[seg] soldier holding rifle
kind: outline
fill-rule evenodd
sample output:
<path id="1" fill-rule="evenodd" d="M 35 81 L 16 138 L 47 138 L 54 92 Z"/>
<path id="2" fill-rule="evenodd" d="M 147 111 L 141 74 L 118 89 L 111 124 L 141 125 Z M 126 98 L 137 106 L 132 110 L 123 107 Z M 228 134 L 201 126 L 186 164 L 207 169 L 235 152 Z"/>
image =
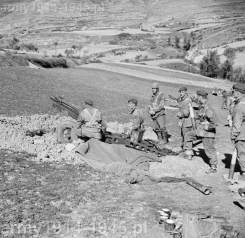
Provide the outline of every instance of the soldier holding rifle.
<path id="1" fill-rule="evenodd" d="M 186 159 L 191 160 L 193 155 L 193 147 L 192 142 L 198 139 L 201 139 L 204 147 L 204 150 L 209 159 L 210 167 L 209 171 L 206 173 L 213 173 L 217 172 L 217 163 L 218 163 L 216 150 L 215 145 L 216 128 L 218 124 L 218 119 L 214 108 L 209 105 L 208 100 L 208 93 L 203 90 L 198 90 L 197 95 L 199 104 L 199 108 L 196 119 L 197 129 L 186 133 L 184 141 L 184 148 L 185 152 L 183 152 L 180 156 Z"/>

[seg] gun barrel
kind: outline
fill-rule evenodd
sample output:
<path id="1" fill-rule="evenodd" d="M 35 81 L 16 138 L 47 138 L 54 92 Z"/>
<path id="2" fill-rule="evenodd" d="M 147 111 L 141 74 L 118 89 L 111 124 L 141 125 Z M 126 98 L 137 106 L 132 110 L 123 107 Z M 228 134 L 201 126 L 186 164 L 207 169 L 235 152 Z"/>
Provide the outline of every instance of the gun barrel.
<path id="1" fill-rule="evenodd" d="M 71 105 L 63 101 L 63 98 L 59 97 L 60 98 L 56 97 L 50 97 L 50 98 L 53 102 L 52 106 L 58 110 L 62 112 L 67 112 L 69 117 L 70 115 L 73 119 L 77 119 L 79 115 L 79 110 Z"/>

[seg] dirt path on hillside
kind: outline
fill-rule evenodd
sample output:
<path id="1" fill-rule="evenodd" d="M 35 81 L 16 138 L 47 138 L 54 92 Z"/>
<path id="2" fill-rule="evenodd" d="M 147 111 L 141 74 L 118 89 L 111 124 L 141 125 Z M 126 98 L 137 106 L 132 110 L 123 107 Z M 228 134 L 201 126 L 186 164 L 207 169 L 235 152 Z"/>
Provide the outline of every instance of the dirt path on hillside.
<path id="1" fill-rule="evenodd" d="M 231 84 L 224 81 L 224 82 L 220 81 L 220 79 L 217 83 L 215 82 L 208 82 L 208 83 L 204 81 L 196 81 L 178 78 L 164 76 L 164 70 L 162 74 L 163 75 L 161 75 L 154 73 L 142 72 L 139 67 L 135 67 L 135 69 L 129 69 L 128 67 L 125 71 L 125 67 L 121 67 L 120 64 L 116 65 L 111 65 L 100 63 L 96 63 L 92 64 L 89 64 L 81 67 L 99 69 L 103 70 L 117 73 L 125 75 L 137 77 L 145 79 L 158 81 L 172 83 L 181 84 L 186 85 L 203 87 L 208 88 L 215 88 L 213 87 L 223 88 L 228 90 L 231 88 Z"/>

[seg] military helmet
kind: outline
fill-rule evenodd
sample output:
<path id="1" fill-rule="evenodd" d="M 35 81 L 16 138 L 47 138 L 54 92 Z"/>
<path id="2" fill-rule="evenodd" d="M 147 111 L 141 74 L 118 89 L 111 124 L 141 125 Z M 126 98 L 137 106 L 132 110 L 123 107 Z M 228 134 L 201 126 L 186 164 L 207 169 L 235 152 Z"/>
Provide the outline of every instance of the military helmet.
<path id="1" fill-rule="evenodd" d="M 157 83 L 153 83 L 152 85 L 152 89 L 159 89 L 159 84 Z"/>

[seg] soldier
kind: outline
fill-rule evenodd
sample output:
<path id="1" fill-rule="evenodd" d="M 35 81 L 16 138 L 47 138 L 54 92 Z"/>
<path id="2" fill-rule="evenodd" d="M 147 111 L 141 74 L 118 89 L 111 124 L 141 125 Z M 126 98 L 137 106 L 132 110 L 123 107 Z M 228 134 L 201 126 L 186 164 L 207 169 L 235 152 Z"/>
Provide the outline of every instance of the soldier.
<path id="1" fill-rule="evenodd" d="M 235 103 L 233 112 L 231 113 L 233 124 L 232 122 L 231 135 L 231 139 L 235 144 L 235 146 L 237 150 L 237 157 L 241 170 L 241 174 L 239 178 L 241 180 L 245 180 L 245 85 L 241 84 L 235 84 L 233 87 L 234 93 Z"/>
<path id="2" fill-rule="evenodd" d="M 126 134 L 129 135 L 130 135 L 132 143 L 133 142 L 138 142 L 138 138 L 139 134 L 143 129 L 144 131 L 144 121 L 143 114 L 141 110 L 137 109 L 138 100 L 134 98 L 130 98 L 132 99 L 128 100 L 128 106 L 130 111 L 129 116 L 130 125 L 129 128 L 124 128 L 127 130 Z"/>
<path id="3" fill-rule="evenodd" d="M 180 96 L 177 101 L 178 103 L 179 109 L 179 113 L 178 111 L 177 116 L 179 119 L 179 126 L 181 130 L 182 142 L 181 146 L 183 149 L 184 143 L 184 137 L 186 133 L 192 130 L 192 124 L 190 114 L 189 105 L 192 101 L 187 92 L 187 87 L 181 87 L 179 90 Z"/>
<path id="4" fill-rule="evenodd" d="M 204 150 L 209 159 L 210 169 L 207 173 L 213 173 L 217 172 L 217 163 L 218 163 L 216 150 L 215 147 L 215 142 L 216 128 L 218 123 L 218 119 L 214 109 L 209 105 L 208 100 L 208 93 L 203 90 L 197 90 L 197 94 L 199 105 L 199 109 L 197 113 L 197 130 L 193 130 L 185 134 L 184 144 L 184 148 L 185 152 L 180 155 L 180 156 L 191 161 L 193 153 L 192 149 L 193 145 L 192 146 L 193 141 L 198 140 L 196 139 L 201 139 L 204 147 Z"/>
<path id="5" fill-rule="evenodd" d="M 158 137 L 159 143 L 158 142 L 159 150 L 160 148 L 161 150 L 168 141 L 168 137 L 167 139 L 168 134 L 166 129 L 166 125 L 165 104 L 165 95 L 161 92 L 159 90 L 159 84 L 157 83 L 153 83 L 152 86 L 152 90 L 153 94 L 150 100 L 150 104 L 148 107 L 148 114 L 149 112 L 151 118 L 153 121 L 155 127 L 155 131 Z"/>
<path id="6" fill-rule="evenodd" d="M 102 139 L 102 128 L 103 130 L 106 128 L 106 124 L 102 121 L 102 117 L 100 111 L 97 109 L 93 107 L 93 101 L 91 100 L 86 100 L 84 109 L 80 112 L 77 121 L 79 124 L 77 128 L 72 128 L 71 132 L 71 136 L 72 140 L 76 140 L 80 137 L 85 137 L 94 138 L 100 140 Z"/>

